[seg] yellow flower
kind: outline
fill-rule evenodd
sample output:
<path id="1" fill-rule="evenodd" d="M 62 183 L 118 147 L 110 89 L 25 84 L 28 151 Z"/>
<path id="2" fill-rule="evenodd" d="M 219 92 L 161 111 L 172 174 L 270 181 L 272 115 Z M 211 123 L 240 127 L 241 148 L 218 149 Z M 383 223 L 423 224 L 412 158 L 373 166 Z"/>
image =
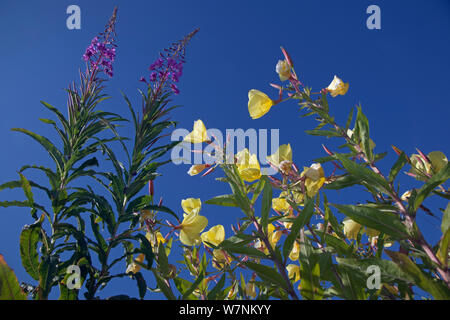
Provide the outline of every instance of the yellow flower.
<path id="1" fill-rule="evenodd" d="M 270 110 L 274 103 L 266 94 L 258 90 L 253 89 L 249 91 L 248 96 L 249 101 L 248 102 L 248 108 L 250 115 L 252 119 L 256 119 L 261 117 L 266 114 Z"/>
<path id="2" fill-rule="evenodd" d="M 430 152 L 427 156 L 431 162 L 432 165 L 436 174 L 438 172 L 447 165 L 448 161 L 447 156 L 446 158 L 445 154 L 440 151 L 432 151 L 434 152 Z"/>
<path id="3" fill-rule="evenodd" d="M 407 190 L 409 191 L 404 192 L 401 197 L 401 200 L 404 201 L 408 201 L 412 193 L 412 190 Z"/>
<path id="4" fill-rule="evenodd" d="M 237 153 L 236 158 L 236 163 L 238 171 L 242 179 L 248 182 L 251 182 L 257 180 L 261 177 L 260 165 L 257 159 L 256 154 L 250 155 L 249 150 L 246 148 Z"/>
<path id="5" fill-rule="evenodd" d="M 200 173 L 210 165 L 204 164 L 198 164 L 196 165 L 192 165 L 187 173 L 191 176 L 192 176 L 196 175 Z"/>
<path id="6" fill-rule="evenodd" d="M 188 199 L 184 199 L 181 201 L 181 205 L 183 209 L 186 214 L 197 213 L 199 213 L 201 208 L 201 200 L 198 198 L 186 198 Z"/>
<path id="7" fill-rule="evenodd" d="M 359 231 L 360 233 L 361 226 L 360 224 L 350 219 L 346 219 L 343 221 L 344 227 L 344 233 L 347 237 L 349 239 L 355 239 L 356 241 Z"/>
<path id="8" fill-rule="evenodd" d="M 227 253 L 223 250 L 219 249 L 214 249 L 213 252 L 213 267 L 219 270 L 222 270 L 225 266 L 226 265 L 230 264 L 232 260 L 230 256 L 226 254 Z"/>
<path id="9" fill-rule="evenodd" d="M 373 140 L 369 138 L 369 145 L 370 149 L 374 149 L 376 146 L 376 145 Z M 347 130 L 347 134 L 350 138 L 352 137 L 354 132 L 352 131 L 354 130 L 348 129 Z M 362 146 L 362 144 L 359 145 Z"/>
<path id="10" fill-rule="evenodd" d="M 214 246 L 218 246 L 225 238 L 225 231 L 223 225 L 217 225 L 213 227 L 207 232 L 205 232 L 201 234 L 201 238 L 203 242 L 206 246 L 210 247 L 207 243 L 207 242 L 213 244 Z"/>
<path id="11" fill-rule="evenodd" d="M 286 60 L 279 60 L 276 66 L 276 71 L 278 74 L 281 81 L 285 81 L 289 79 L 291 75 L 291 68 L 289 64 Z"/>
<path id="12" fill-rule="evenodd" d="M 146 235 L 147 240 L 151 243 L 153 247 L 158 247 L 159 243 L 163 243 L 163 245 L 166 241 L 164 237 L 159 230 L 155 233 L 153 233 L 147 232 Z"/>
<path id="13" fill-rule="evenodd" d="M 336 97 L 338 95 L 345 95 L 348 90 L 349 86 L 349 84 L 347 83 L 345 83 L 339 78 L 335 75 L 332 81 L 328 87 L 327 88 L 327 89 L 330 93 L 332 97 Z"/>
<path id="14" fill-rule="evenodd" d="M 298 265 L 290 264 L 285 268 L 288 270 L 288 275 L 289 279 L 293 279 L 294 283 L 295 283 L 300 280 L 300 268 Z"/>
<path id="15" fill-rule="evenodd" d="M 290 206 L 286 199 L 282 198 L 273 198 L 272 201 L 272 208 L 277 211 L 279 212 L 283 212 L 284 213 L 289 212 L 290 208 Z"/>
<path id="16" fill-rule="evenodd" d="M 206 128 L 202 121 L 203 120 L 198 120 L 194 122 L 193 131 L 189 133 L 189 134 L 185 136 L 183 141 L 193 143 L 201 143 L 207 141 L 208 141 L 207 132 Z"/>
<path id="17" fill-rule="evenodd" d="M 292 163 L 292 150 L 290 144 L 284 144 L 286 145 L 281 145 L 275 153 L 267 157 L 267 160 L 273 165 L 278 168 L 280 168 L 282 163 L 285 167 L 288 163 L 289 164 L 289 168 Z"/>
<path id="18" fill-rule="evenodd" d="M 289 258 L 294 261 L 297 261 L 299 259 L 300 247 L 300 243 L 299 245 L 298 241 L 295 241 L 292 249 L 290 253 Z"/>
<path id="19" fill-rule="evenodd" d="M 129 264 L 126 270 L 126 273 L 131 273 L 135 274 L 140 271 L 141 267 L 142 266 L 133 261 L 131 264 Z M 141 254 L 137 255 L 139 256 L 134 260 L 141 263 L 143 263 L 145 256 L 145 255 L 141 253 Z"/>
<path id="20" fill-rule="evenodd" d="M 269 224 L 268 227 L 268 239 L 271 246 L 274 249 L 277 243 L 280 239 L 283 233 L 279 230 L 275 231 L 275 226 L 274 228 L 273 224 Z M 256 249 L 262 249 L 266 254 L 270 253 L 262 241 L 258 239 L 255 244 Z"/>
<path id="21" fill-rule="evenodd" d="M 208 224 L 208 221 L 206 217 L 202 216 L 195 212 L 185 215 L 180 227 L 180 241 L 185 245 L 190 246 L 200 244 L 201 240 L 200 234 Z"/>
<path id="22" fill-rule="evenodd" d="M 325 182 L 325 176 L 324 171 L 322 167 L 319 163 L 314 163 L 316 164 L 312 164 L 310 168 L 304 167 L 304 171 L 301 173 L 301 177 L 307 176 L 306 177 L 305 182 L 305 186 L 307 193 L 308 197 L 314 197 Z"/>

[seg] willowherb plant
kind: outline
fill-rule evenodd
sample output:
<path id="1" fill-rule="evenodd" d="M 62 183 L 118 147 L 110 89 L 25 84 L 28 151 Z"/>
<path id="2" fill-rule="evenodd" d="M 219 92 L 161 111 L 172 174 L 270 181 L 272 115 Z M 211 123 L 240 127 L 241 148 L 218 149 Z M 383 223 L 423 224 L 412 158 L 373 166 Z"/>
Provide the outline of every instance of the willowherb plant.
<path id="1" fill-rule="evenodd" d="M 163 131 L 177 123 L 164 119 L 174 107 L 170 106 L 171 86 L 181 75 L 181 65 L 171 65 L 163 78 L 159 78 L 158 91 L 148 82 L 146 92 L 140 91 L 142 99 L 142 114 L 134 110 L 128 98 L 123 96 L 132 116 L 134 136 L 131 142 L 117 132 L 118 125 L 128 120 L 114 113 L 98 110 L 98 105 L 108 97 L 104 92 L 104 83 L 113 76 L 113 63 L 116 55 L 115 30 L 117 8 L 113 13 L 104 31 L 94 38 L 82 57 L 86 64 L 86 70 L 80 73 L 80 85 L 72 84 L 68 87 L 67 118 L 60 110 L 43 101 L 45 107 L 54 113 L 59 122 L 49 119 L 40 119 L 53 126 L 63 146 L 59 149 L 51 140 L 25 129 L 12 129 L 26 134 L 42 145 L 54 162 L 54 169 L 31 164 L 23 167 L 19 170 L 20 180 L 3 183 L 0 188 L 23 188 L 26 197 L 25 201 L 0 201 L 2 207 L 17 206 L 30 208 L 34 223 L 24 228 L 20 236 L 20 251 L 23 267 L 37 283 L 19 285 L 14 275 L 1 256 L 0 299 L 25 299 L 29 294 L 35 299 L 48 299 L 54 287 L 59 285 L 60 299 L 79 299 L 79 292 L 83 292 L 86 299 L 98 299 L 98 291 L 115 278 L 130 276 L 136 281 L 140 298 L 144 297 L 147 291 L 146 280 L 136 269 L 142 265 L 148 268 L 152 268 L 154 257 L 151 239 L 142 232 L 150 223 L 148 217 L 159 211 L 175 215 L 170 209 L 154 202 L 153 180 L 158 176 L 158 168 L 169 161 L 159 161 L 176 143 L 162 144 L 158 143 L 164 136 Z M 184 62 L 184 49 L 196 31 L 177 43 L 178 47 L 168 58 Z M 48 184 L 34 182 L 25 177 L 24 172 L 30 169 L 40 170 L 48 179 Z M 47 195 L 50 207 L 37 203 L 34 196 L 36 189 Z M 142 191 L 149 184 L 150 195 L 142 195 Z M 122 299 L 130 297 L 120 294 L 110 298 Z M 118 143 L 124 152 L 117 152 L 114 147 Z M 118 264 L 122 264 L 120 273 L 113 267 Z M 74 279 L 73 270 L 79 270 Z M 107 168 L 112 164 L 112 171 Z"/>

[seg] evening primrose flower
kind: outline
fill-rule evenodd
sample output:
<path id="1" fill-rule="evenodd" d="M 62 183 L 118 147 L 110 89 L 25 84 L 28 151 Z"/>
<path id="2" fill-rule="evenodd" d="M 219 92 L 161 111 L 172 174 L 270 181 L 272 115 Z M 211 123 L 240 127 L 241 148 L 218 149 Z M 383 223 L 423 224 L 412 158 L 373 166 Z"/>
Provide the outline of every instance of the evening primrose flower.
<path id="1" fill-rule="evenodd" d="M 287 61 L 285 60 L 279 60 L 276 66 L 276 71 L 278 74 L 281 81 L 285 81 L 289 79 L 291 75 L 291 67 Z"/>
<path id="2" fill-rule="evenodd" d="M 286 213 L 289 212 L 290 208 L 290 206 L 286 199 L 279 197 L 281 198 L 273 198 L 272 201 L 272 208 L 277 211 L 280 212 Z"/>
<path id="3" fill-rule="evenodd" d="M 244 181 L 251 182 L 258 180 L 261 176 L 260 165 L 257 159 L 256 154 L 250 154 L 248 149 L 246 148 L 236 154 L 236 163 L 238 171 L 241 177 Z"/>
<path id="4" fill-rule="evenodd" d="M 356 240 L 362 226 L 358 223 L 348 218 L 343 221 L 344 227 L 344 233 L 348 239 L 352 240 L 352 239 Z"/>
<path id="5" fill-rule="evenodd" d="M 210 229 L 210 230 L 201 234 L 201 238 L 203 242 L 206 246 L 210 247 L 209 243 L 213 244 L 215 246 L 221 245 L 219 244 L 224 241 L 225 237 L 225 231 L 223 225 L 217 225 L 211 228 Z"/>
<path id="6" fill-rule="evenodd" d="M 279 230 L 275 231 L 275 228 L 273 224 L 269 224 L 268 227 L 268 239 L 271 246 L 274 249 L 277 243 L 280 239 L 283 233 Z M 255 247 L 258 249 L 262 249 L 267 255 L 269 252 L 265 245 L 262 241 L 258 239 L 255 243 Z"/>
<path id="7" fill-rule="evenodd" d="M 183 141 L 191 143 L 200 143 L 208 141 L 207 132 L 206 128 L 202 121 L 203 120 L 198 120 L 194 122 L 193 131 L 184 137 Z"/>
<path id="8" fill-rule="evenodd" d="M 188 199 L 184 199 L 181 201 L 181 205 L 183 209 L 186 214 L 196 213 L 200 213 L 199 212 L 201 208 L 201 200 L 198 198 L 186 198 Z"/>
<path id="9" fill-rule="evenodd" d="M 298 241 L 294 241 L 294 244 L 291 251 L 289 255 L 289 258 L 294 261 L 297 261 L 299 259 L 300 249 L 300 245 Z"/>
<path id="10" fill-rule="evenodd" d="M 325 176 L 324 171 L 320 163 L 313 163 L 309 168 L 305 167 L 304 166 L 304 170 L 301 174 L 301 177 L 306 177 L 305 182 L 305 186 L 307 193 L 308 197 L 314 197 L 325 182 Z"/>
<path id="11" fill-rule="evenodd" d="M 195 212 L 191 212 L 193 213 L 183 215 L 185 216 L 180 226 L 180 241 L 185 245 L 190 246 L 200 244 L 201 240 L 200 234 L 208 224 L 208 220 L 206 217 L 202 216 Z"/>
<path id="12" fill-rule="evenodd" d="M 264 93 L 258 90 L 253 89 L 248 92 L 248 108 L 250 115 L 252 119 L 257 119 L 261 117 L 267 113 L 271 108 L 274 104 L 273 100 L 272 100 Z"/>
<path id="13" fill-rule="evenodd" d="M 142 253 L 138 255 L 138 256 L 133 262 L 129 264 L 126 270 L 126 274 L 131 273 L 135 274 L 140 271 L 141 267 L 142 266 L 134 261 L 136 261 L 140 263 L 143 263 L 145 257 L 146 256 Z"/>
<path id="14" fill-rule="evenodd" d="M 292 163 L 292 150 L 290 144 L 283 144 L 285 145 L 281 145 L 275 153 L 265 158 L 273 165 L 283 172 L 286 172 L 286 168 L 291 167 Z"/>
<path id="15" fill-rule="evenodd" d="M 298 265 L 290 264 L 286 267 L 288 274 L 289 279 L 293 279 L 294 283 L 295 283 L 300 280 L 300 268 Z"/>
<path id="16" fill-rule="evenodd" d="M 330 91 L 330 93 L 332 97 L 336 97 L 338 95 L 345 95 L 348 90 L 349 86 L 349 84 L 347 83 L 345 83 L 339 78 L 335 75 L 332 81 L 328 87 L 326 88 L 329 93 Z"/>
<path id="17" fill-rule="evenodd" d="M 196 175 L 200 173 L 205 169 L 209 167 L 211 165 L 205 164 L 198 164 L 196 165 L 192 165 L 187 173 L 191 176 L 192 176 Z"/>

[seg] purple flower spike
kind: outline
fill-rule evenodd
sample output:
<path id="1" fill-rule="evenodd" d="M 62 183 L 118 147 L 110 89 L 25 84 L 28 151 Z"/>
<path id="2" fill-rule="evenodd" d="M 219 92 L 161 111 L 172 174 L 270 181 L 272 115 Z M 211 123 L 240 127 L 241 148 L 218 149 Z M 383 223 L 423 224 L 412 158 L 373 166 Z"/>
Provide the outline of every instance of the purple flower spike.
<path id="1" fill-rule="evenodd" d="M 98 71 L 102 71 L 111 78 L 113 75 L 113 68 L 112 63 L 115 59 L 116 54 L 115 49 L 116 45 L 114 44 L 115 40 L 115 30 L 116 14 L 116 10 L 114 10 L 113 14 L 106 27 L 104 32 L 97 36 L 92 39 L 90 44 L 83 55 L 83 60 L 87 62 L 89 70 L 93 73 Z"/>

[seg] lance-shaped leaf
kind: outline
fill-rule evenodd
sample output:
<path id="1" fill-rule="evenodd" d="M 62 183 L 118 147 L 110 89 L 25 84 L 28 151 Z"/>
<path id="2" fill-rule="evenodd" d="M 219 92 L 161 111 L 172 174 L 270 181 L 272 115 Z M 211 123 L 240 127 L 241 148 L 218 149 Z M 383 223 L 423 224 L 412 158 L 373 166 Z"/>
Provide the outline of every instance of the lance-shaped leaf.
<path id="1" fill-rule="evenodd" d="M 402 151 L 401 152 L 398 158 L 392 167 L 390 171 L 389 176 L 388 178 L 389 182 L 393 182 L 397 176 L 400 171 L 408 161 L 408 158 L 406 154 Z"/>
<path id="2" fill-rule="evenodd" d="M 314 212 L 314 201 L 311 199 L 307 199 L 303 209 L 295 219 L 292 225 L 290 232 L 285 241 L 283 248 L 283 255 L 285 258 L 289 255 L 296 240 L 299 234 L 301 228 L 303 228 L 310 220 Z"/>
<path id="3" fill-rule="evenodd" d="M 385 250 L 386 254 L 406 273 L 414 279 L 415 284 L 424 290 L 428 292 L 436 299 L 442 300 L 446 300 L 450 299 L 450 290 L 444 285 L 442 281 L 432 278 L 426 274 L 405 254 L 388 250 Z"/>
<path id="4" fill-rule="evenodd" d="M 38 242 L 40 237 L 40 232 L 43 220 L 45 219 L 43 214 L 40 219 L 31 225 L 25 226 L 22 231 L 20 237 L 20 253 L 22 264 L 27 272 L 33 279 L 38 280 L 39 278 L 39 255 L 37 249 Z"/>
<path id="5" fill-rule="evenodd" d="M 233 207 L 237 207 L 237 205 L 233 195 L 227 194 L 223 195 L 220 195 L 206 201 L 204 202 L 207 204 L 217 205 L 222 206 Z"/>
<path id="6" fill-rule="evenodd" d="M 433 190 L 435 188 L 440 185 L 446 181 L 450 178 L 450 165 L 448 162 L 445 167 L 441 169 L 438 173 L 434 174 L 425 185 L 424 185 L 418 190 L 417 195 L 414 200 L 413 207 L 414 213 L 418 209 L 425 199 Z"/>
<path id="7" fill-rule="evenodd" d="M 387 234 L 397 239 L 404 239 L 408 237 L 408 233 L 406 227 L 399 218 L 398 216 L 392 213 L 384 211 L 374 208 L 362 205 L 340 205 L 334 204 L 335 207 L 341 212 L 360 224 Z"/>
<path id="8" fill-rule="evenodd" d="M 282 288 L 287 289 L 287 285 L 286 283 L 280 274 L 274 269 L 265 265 L 259 264 L 252 262 L 248 261 L 243 264 L 252 270 L 256 272 L 257 275 L 262 279 L 268 281 L 272 284 L 277 286 L 281 286 Z"/>
<path id="9" fill-rule="evenodd" d="M 339 154 L 335 154 L 336 158 L 341 161 L 346 170 L 352 175 L 356 178 L 365 181 L 369 184 L 372 184 L 378 187 L 382 191 L 389 194 L 390 188 L 389 183 L 384 179 L 380 176 L 371 170 L 363 166 L 358 164 L 343 156 Z"/>
<path id="10" fill-rule="evenodd" d="M 268 219 L 272 203 L 273 192 L 272 191 L 272 187 L 268 180 L 267 176 L 264 176 L 262 179 L 266 180 L 263 189 L 262 207 L 261 212 L 261 224 L 263 229 L 266 234 L 267 232 Z"/>
<path id="11" fill-rule="evenodd" d="M 20 286 L 16 276 L 13 271 L 6 263 L 4 259 L 3 255 L 0 254 L 0 300 L 27 300 L 26 294 L 22 290 Z"/>

